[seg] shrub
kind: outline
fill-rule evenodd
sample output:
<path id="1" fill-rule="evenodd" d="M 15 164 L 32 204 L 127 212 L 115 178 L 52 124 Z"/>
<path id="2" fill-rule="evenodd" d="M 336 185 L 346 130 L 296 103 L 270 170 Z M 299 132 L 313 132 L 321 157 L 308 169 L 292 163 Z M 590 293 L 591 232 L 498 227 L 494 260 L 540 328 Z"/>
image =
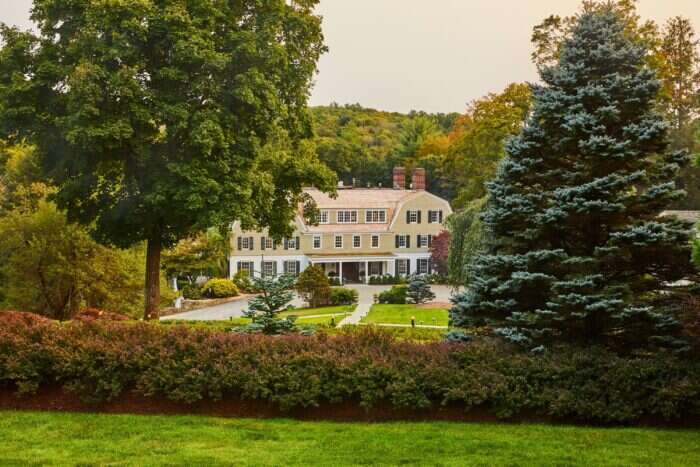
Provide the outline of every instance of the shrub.
<path id="1" fill-rule="evenodd" d="M 304 270 L 299 276 L 296 282 L 295 288 L 303 300 L 307 302 L 312 308 L 323 306 L 328 304 L 330 299 L 331 287 L 328 279 L 325 275 L 320 265 L 311 265 Z"/>
<path id="2" fill-rule="evenodd" d="M 358 299 L 358 294 L 357 290 L 349 288 L 343 287 L 336 287 L 331 289 L 330 298 L 330 304 L 335 305 L 351 305 L 357 303 Z"/>
<path id="3" fill-rule="evenodd" d="M 407 295 L 408 286 L 403 284 L 399 285 L 395 285 L 388 290 L 381 292 L 377 297 L 377 302 L 385 304 L 405 304 Z"/>
<path id="4" fill-rule="evenodd" d="M 369 285 L 381 285 L 400 284 L 405 282 L 405 278 L 401 276 L 396 276 L 388 274 L 378 276 L 371 276 L 369 279 Z"/>
<path id="5" fill-rule="evenodd" d="M 329 285 L 332 286 L 341 286 L 341 282 L 339 278 L 337 277 L 328 277 Z"/>
<path id="6" fill-rule="evenodd" d="M 236 286 L 240 292 L 249 293 L 253 292 L 254 287 L 249 274 L 247 270 L 240 270 L 235 274 L 233 278 L 233 282 Z"/>
<path id="7" fill-rule="evenodd" d="M 411 303 L 420 304 L 427 302 L 434 299 L 435 295 L 432 291 L 428 282 L 425 277 L 418 275 L 411 278 L 407 290 L 406 297 Z"/>
<path id="8" fill-rule="evenodd" d="M 237 296 L 239 293 L 238 287 L 234 283 L 234 282 L 228 279 L 218 278 L 214 278 L 206 282 L 202 287 L 203 294 L 210 298 L 225 298 Z"/>
<path id="9" fill-rule="evenodd" d="M 285 410 L 331 404 L 357 404 L 366 409 L 383 406 L 416 411 L 447 406 L 461 410 L 483 408 L 502 418 L 522 416 L 592 423 L 634 423 L 643 419 L 690 420 L 700 415 L 700 362 L 696 359 L 682 359 L 664 351 L 650 356 L 623 357 L 599 347 L 559 347 L 540 355 L 521 352 L 499 340 L 479 338 L 468 344 L 398 342 L 386 333 L 366 327 L 347 334 L 310 336 L 290 335 L 270 337 L 147 323 L 91 322 L 74 321 L 62 325 L 24 313 L 0 312 L 0 387 L 14 388 L 26 394 L 58 386 L 90 402 L 108 401 L 129 394 L 189 404 L 201 401 L 231 400 L 254 401 L 275 405 Z"/>
<path id="10" fill-rule="evenodd" d="M 186 284 L 182 289 L 182 296 L 187 299 L 194 300 L 198 300 L 203 298 L 203 293 L 201 288 L 195 284 Z"/>

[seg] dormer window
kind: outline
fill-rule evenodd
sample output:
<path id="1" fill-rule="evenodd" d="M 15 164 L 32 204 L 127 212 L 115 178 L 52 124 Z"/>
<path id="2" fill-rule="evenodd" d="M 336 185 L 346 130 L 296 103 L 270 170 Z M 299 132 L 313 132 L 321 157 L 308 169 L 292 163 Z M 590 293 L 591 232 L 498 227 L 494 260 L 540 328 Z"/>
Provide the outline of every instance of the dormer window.
<path id="1" fill-rule="evenodd" d="M 365 223 L 386 223 L 386 210 L 382 209 L 375 209 L 371 210 L 365 210 L 366 214 Z"/>
<path id="2" fill-rule="evenodd" d="M 342 224 L 357 223 L 357 210 L 338 210 L 337 213 L 337 223 Z"/>

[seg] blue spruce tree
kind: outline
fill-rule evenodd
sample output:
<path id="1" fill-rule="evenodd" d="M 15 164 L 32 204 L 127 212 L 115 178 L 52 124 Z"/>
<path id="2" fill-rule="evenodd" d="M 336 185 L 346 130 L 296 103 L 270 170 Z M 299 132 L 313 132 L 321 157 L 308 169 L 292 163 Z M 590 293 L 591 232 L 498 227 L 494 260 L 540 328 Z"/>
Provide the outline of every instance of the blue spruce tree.
<path id="1" fill-rule="evenodd" d="M 452 323 L 459 326 L 490 325 L 509 340 L 533 347 L 556 341 L 603 342 L 627 347 L 659 343 L 681 345 L 674 337 L 678 322 L 655 302 L 664 296 L 665 285 L 687 276 L 692 270 L 689 258 L 689 226 L 675 219 L 658 217 L 665 205 L 684 196 L 673 181 L 688 157 L 683 152 L 667 153 L 666 124 L 654 108 L 660 85 L 644 61 L 646 49 L 627 35 L 623 25 L 613 10 L 600 9 L 582 13 L 555 66 L 540 71 L 543 85 L 533 86 L 534 108 L 520 135 L 508 142 L 507 154 L 494 181 L 488 185 L 489 203 L 482 218 L 492 240 L 486 253 L 478 256 L 470 267 L 471 279 L 468 290 L 455 298 L 451 313 Z"/>

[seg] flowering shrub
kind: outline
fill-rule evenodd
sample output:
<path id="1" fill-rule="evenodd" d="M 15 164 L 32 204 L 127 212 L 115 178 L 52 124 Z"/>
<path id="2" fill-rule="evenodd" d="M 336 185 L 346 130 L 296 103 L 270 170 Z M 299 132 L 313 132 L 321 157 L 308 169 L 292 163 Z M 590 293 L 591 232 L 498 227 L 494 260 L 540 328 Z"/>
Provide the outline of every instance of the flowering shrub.
<path id="1" fill-rule="evenodd" d="M 201 288 L 204 295 L 210 298 L 224 298 L 237 296 L 239 292 L 238 288 L 234 282 L 228 279 L 218 278 L 214 278 L 206 282 Z"/>
<path id="2" fill-rule="evenodd" d="M 524 414 L 587 422 L 633 423 L 644 417 L 682 418 L 700 415 L 700 362 L 661 353 L 646 357 L 621 357 L 598 348 L 585 349 L 563 348 L 543 355 L 523 354 L 495 341 L 483 340 L 466 344 L 397 342 L 387 334 L 367 328 L 348 335 L 274 336 L 238 334 L 141 323 L 89 321 L 60 324 L 25 313 L 0 312 L 0 387 L 13 388 L 25 393 L 58 385 L 90 402 L 112 400 L 128 391 L 187 404 L 202 400 L 240 399 L 268 402 L 285 409 L 354 402 L 365 408 L 386 404 L 398 408 L 418 410 L 440 407 L 485 408 L 502 418 Z"/>

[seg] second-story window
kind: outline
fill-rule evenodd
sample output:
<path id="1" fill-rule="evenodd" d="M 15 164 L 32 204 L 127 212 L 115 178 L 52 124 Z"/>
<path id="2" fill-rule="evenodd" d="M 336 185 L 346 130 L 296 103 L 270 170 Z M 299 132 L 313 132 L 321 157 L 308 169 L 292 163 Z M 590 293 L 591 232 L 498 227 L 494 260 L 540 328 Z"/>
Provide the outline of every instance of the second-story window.
<path id="1" fill-rule="evenodd" d="M 342 248 L 343 246 L 343 236 L 341 235 L 336 235 L 334 240 L 334 244 L 335 248 Z"/>
<path id="2" fill-rule="evenodd" d="M 368 210 L 364 212 L 366 213 L 365 220 L 366 223 L 386 223 L 386 210 Z"/>
<path id="3" fill-rule="evenodd" d="M 357 235 L 354 235 L 353 238 L 353 248 L 360 248 L 361 246 L 361 236 Z"/>
<path id="4" fill-rule="evenodd" d="M 313 238 L 313 248 L 316 249 L 320 249 L 321 247 L 321 236 L 319 235 L 315 235 Z"/>
<path id="5" fill-rule="evenodd" d="M 380 240 L 380 239 L 379 235 L 372 235 L 371 240 L 371 247 L 374 248 L 379 248 Z"/>
<path id="6" fill-rule="evenodd" d="M 396 245 L 394 245 L 398 248 L 410 248 L 410 236 L 408 235 L 396 235 L 395 240 L 396 238 Z"/>
<path id="7" fill-rule="evenodd" d="M 421 223 L 421 211 L 419 210 L 409 210 L 407 211 L 406 212 L 406 222 L 409 224 Z"/>
<path id="8" fill-rule="evenodd" d="M 357 211 L 353 210 L 341 210 L 337 212 L 337 223 L 357 223 Z"/>
<path id="9" fill-rule="evenodd" d="M 442 223 L 443 217 L 443 215 L 442 210 L 429 210 L 428 213 L 428 222 L 431 223 Z"/>
<path id="10" fill-rule="evenodd" d="M 322 224 L 329 224 L 329 219 L 330 219 L 329 215 L 329 211 L 325 210 L 321 210 L 319 213 L 319 223 Z"/>
<path id="11" fill-rule="evenodd" d="M 240 245 L 239 250 L 243 249 L 247 250 L 251 248 L 251 237 L 240 237 Z"/>
<path id="12" fill-rule="evenodd" d="M 274 247 L 274 243 L 272 238 L 270 237 L 263 237 L 262 242 L 263 240 L 264 245 L 263 249 L 271 249 Z"/>

